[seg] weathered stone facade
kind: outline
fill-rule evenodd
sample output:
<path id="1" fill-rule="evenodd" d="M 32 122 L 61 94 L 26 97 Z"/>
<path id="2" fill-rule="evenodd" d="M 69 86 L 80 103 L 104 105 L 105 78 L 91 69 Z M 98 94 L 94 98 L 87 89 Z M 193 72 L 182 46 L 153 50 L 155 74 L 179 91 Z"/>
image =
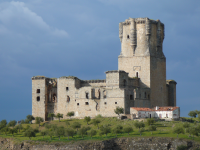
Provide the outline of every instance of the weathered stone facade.
<path id="1" fill-rule="evenodd" d="M 36 76 L 32 77 L 32 115 L 36 117 L 37 116 L 47 119 L 48 113 L 59 113 L 64 114 L 64 120 L 66 117 L 67 112 L 74 111 L 75 113 L 75 117 L 80 118 L 87 116 L 94 117 L 99 114 L 110 117 L 111 116 L 117 116 L 114 112 L 115 106 L 123 107 L 125 111 L 124 114 L 130 114 L 130 107 L 149 107 L 149 108 L 157 106 L 176 106 L 176 82 L 173 80 L 166 81 L 166 59 L 163 52 L 162 45 L 164 38 L 164 24 L 158 20 L 156 21 L 145 18 L 130 18 L 119 24 L 119 36 L 121 43 L 121 53 L 118 58 L 118 70 L 110 71 L 106 71 L 106 80 L 80 80 L 79 78 L 71 76 L 66 77 L 66 76 L 55 79 L 56 78 L 49 78 L 42 76 Z"/>

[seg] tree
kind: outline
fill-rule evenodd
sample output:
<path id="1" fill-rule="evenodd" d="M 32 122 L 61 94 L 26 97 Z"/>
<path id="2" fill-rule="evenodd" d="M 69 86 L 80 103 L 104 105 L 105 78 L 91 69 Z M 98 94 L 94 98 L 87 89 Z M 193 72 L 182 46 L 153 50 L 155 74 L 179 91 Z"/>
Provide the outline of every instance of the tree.
<path id="1" fill-rule="evenodd" d="M 51 141 L 52 139 L 52 138 L 54 134 L 55 133 L 51 130 L 50 129 L 47 133 L 50 138 Z"/>
<path id="2" fill-rule="evenodd" d="M 60 140 L 60 136 L 64 136 L 65 134 L 65 132 L 64 127 L 58 127 L 55 131 L 55 136 L 59 137 L 59 141 Z"/>
<path id="3" fill-rule="evenodd" d="M 59 122 L 60 122 L 60 118 L 63 118 L 63 114 L 57 113 L 56 118 L 59 118 Z"/>
<path id="4" fill-rule="evenodd" d="M 16 127 L 19 131 L 20 133 L 20 130 L 24 129 L 23 128 L 22 124 L 17 125 Z"/>
<path id="5" fill-rule="evenodd" d="M 94 125 L 98 127 L 99 130 L 99 125 L 98 125 L 101 121 L 98 119 L 93 119 L 92 121 Z"/>
<path id="6" fill-rule="evenodd" d="M 149 131 L 151 131 L 151 135 L 153 131 L 156 131 L 157 127 L 155 125 L 151 125 L 150 127 L 149 125 Z"/>
<path id="7" fill-rule="evenodd" d="M 88 126 L 88 122 L 92 121 L 91 120 L 90 116 L 85 116 L 84 119 L 87 123 Z"/>
<path id="8" fill-rule="evenodd" d="M 183 134 L 184 134 L 184 130 L 183 127 L 182 127 L 178 126 L 180 127 L 175 127 L 173 131 L 173 133 L 177 134 L 177 139 L 178 137 L 178 135 L 182 133 Z"/>
<path id="9" fill-rule="evenodd" d="M 154 118 L 148 118 L 147 120 L 147 124 L 148 126 L 154 124 L 155 122 Z"/>
<path id="10" fill-rule="evenodd" d="M 47 133 L 47 131 L 42 131 L 41 130 L 40 135 L 43 136 L 43 140 L 44 138 L 44 137 Z"/>
<path id="11" fill-rule="evenodd" d="M 36 119 L 31 115 L 28 115 L 26 116 L 27 120 L 26 118 L 25 123 L 32 123 L 32 120 Z"/>
<path id="12" fill-rule="evenodd" d="M 72 112 L 68 112 L 66 116 L 69 116 L 71 120 L 71 116 L 74 116 L 74 111 L 70 111 Z"/>
<path id="13" fill-rule="evenodd" d="M 7 127 L 5 127 L 1 129 L 1 132 L 4 132 L 7 137 L 7 135 L 8 131 L 9 133 L 9 128 Z"/>
<path id="14" fill-rule="evenodd" d="M 187 132 L 191 135 L 192 133 L 193 137 L 192 139 L 194 139 L 194 135 L 198 136 L 198 132 L 199 132 L 197 128 L 193 127 L 191 127 L 187 129 Z"/>
<path id="15" fill-rule="evenodd" d="M 133 131 L 133 128 L 131 127 L 125 127 L 124 130 L 125 133 L 128 133 L 129 136 L 129 133 Z"/>
<path id="16" fill-rule="evenodd" d="M 71 135 L 72 139 L 75 133 L 75 131 L 73 129 L 69 128 L 68 127 L 65 131 L 65 135 L 68 136 L 68 141 L 69 139 L 69 135 L 70 137 Z"/>
<path id="17" fill-rule="evenodd" d="M 124 108 L 117 106 L 115 110 L 114 108 L 114 112 L 118 115 L 121 116 L 119 115 L 124 113 Z"/>
<path id="18" fill-rule="evenodd" d="M 81 129 L 81 124 L 79 122 L 75 122 L 72 124 L 72 128 L 77 129 L 77 132 L 80 127 Z"/>
<path id="19" fill-rule="evenodd" d="M 186 129 L 190 127 L 190 124 L 187 122 L 186 121 L 183 125 L 184 129 L 185 127 L 185 131 L 186 133 Z"/>
<path id="20" fill-rule="evenodd" d="M 11 133 L 14 138 L 14 133 L 17 133 L 18 131 L 19 130 L 15 127 L 16 128 L 9 128 L 9 133 Z"/>
<path id="21" fill-rule="evenodd" d="M 137 129 L 138 127 L 140 132 L 140 127 L 141 128 L 144 128 L 145 126 L 146 125 L 142 122 L 139 122 L 137 120 L 134 124 L 134 125 Z"/>
<path id="22" fill-rule="evenodd" d="M 106 138 L 108 133 L 111 133 L 111 128 L 107 125 L 102 125 L 104 126 L 100 126 L 100 129 L 103 134 L 106 134 Z"/>
<path id="23" fill-rule="evenodd" d="M 67 126 L 67 128 L 70 124 L 70 123 L 67 119 L 65 122 Z"/>
<path id="24" fill-rule="evenodd" d="M 0 130 L 5 127 L 6 127 L 7 123 L 7 121 L 6 120 L 2 120 L 0 123 Z"/>
<path id="25" fill-rule="evenodd" d="M 31 137 L 35 137 L 35 133 L 32 128 L 30 128 L 24 132 L 24 136 L 26 137 L 30 137 L 29 138 L 31 141 Z"/>
<path id="26" fill-rule="evenodd" d="M 52 121 L 54 116 L 55 118 L 55 114 L 53 113 L 49 113 L 48 116 L 49 119 L 50 117 Z"/>
<path id="27" fill-rule="evenodd" d="M 98 133 L 97 132 L 97 131 L 92 129 L 92 131 L 91 129 L 88 133 L 89 136 L 91 136 L 91 138 Z"/>
<path id="28" fill-rule="evenodd" d="M 10 121 L 7 125 L 9 127 L 13 127 L 18 123 L 14 120 Z"/>
<path id="29" fill-rule="evenodd" d="M 116 134 L 116 136 L 117 138 L 117 134 L 120 133 L 121 133 L 121 129 L 117 127 L 115 127 L 112 129 L 112 133 Z"/>
<path id="30" fill-rule="evenodd" d="M 36 120 L 36 124 L 39 124 L 39 128 L 40 127 L 40 123 L 44 121 L 43 118 L 39 117 L 36 117 L 35 120 Z"/>
<path id="31" fill-rule="evenodd" d="M 198 119 L 200 122 L 200 114 L 198 114 Z"/>
<path id="32" fill-rule="evenodd" d="M 200 111 L 196 110 L 195 111 L 197 115 L 200 114 Z"/>
<path id="33" fill-rule="evenodd" d="M 82 136 L 83 139 L 84 137 L 84 136 L 90 128 L 91 127 L 83 127 L 79 129 L 78 134 Z"/>
<path id="34" fill-rule="evenodd" d="M 192 117 L 196 118 L 197 113 L 195 111 L 191 111 L 187 114 L 192 118 Z M 191 120 L 192 120 L 192 119 L 191 118 Z"/>

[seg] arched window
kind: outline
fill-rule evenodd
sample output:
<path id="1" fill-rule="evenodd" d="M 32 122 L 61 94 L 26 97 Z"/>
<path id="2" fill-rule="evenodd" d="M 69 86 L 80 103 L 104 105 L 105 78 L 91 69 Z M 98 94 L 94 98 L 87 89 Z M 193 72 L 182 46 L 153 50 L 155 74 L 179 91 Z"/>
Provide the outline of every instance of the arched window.
<path id="1" fill-rule="evenodd" d="M 56 102 L 56 94 L 53 94 L 53 101 L 51 102 Z"/>
<path id="2" fill-rule="evenodd" d="M 138 76 L 138 72 L 136 72 L 136 76 L 138 79 L 139 74 Z"/>
<path id="3" fill-rule="evenodd" d="M 84 93 L 86 94 L 86 99 L 89 99 L 89 93 L 88 92 Z"/>

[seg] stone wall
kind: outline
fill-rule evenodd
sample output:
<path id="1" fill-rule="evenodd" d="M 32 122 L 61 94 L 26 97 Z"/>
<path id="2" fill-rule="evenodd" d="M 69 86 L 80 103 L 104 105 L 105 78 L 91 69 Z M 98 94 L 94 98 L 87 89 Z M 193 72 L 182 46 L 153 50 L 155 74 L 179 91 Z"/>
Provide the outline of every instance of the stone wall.
<path id="1" fill-rule="evenodd" d="M 187 146 L 187 149 L 192 150 L 196 150 L 194 149 L 200 148 L 200 144 L 190 140 L 177 139 L 171 138 L 166 138 L 154 137 L 148 138 L 142 137 L 140 138 L 116 138 L 108 140 L 98 141 L 89 141 L 83 140 L 85 141 L 80 141 L 64 143 L 63 142 L 53 143 L 50 144 L 46 142 L 41 142 L 37 141 L 33 142 L 28 141 L 26 142 L 22 142 L 19 144 L 14 144 L 14 142 L 10 139 L 0 138 L 0 149 L 15 150 L 45 150 L 43 149 L 54 150 L 56 149 L 61 150 L 176 150 L 178 146 L 182 145 Z"/>

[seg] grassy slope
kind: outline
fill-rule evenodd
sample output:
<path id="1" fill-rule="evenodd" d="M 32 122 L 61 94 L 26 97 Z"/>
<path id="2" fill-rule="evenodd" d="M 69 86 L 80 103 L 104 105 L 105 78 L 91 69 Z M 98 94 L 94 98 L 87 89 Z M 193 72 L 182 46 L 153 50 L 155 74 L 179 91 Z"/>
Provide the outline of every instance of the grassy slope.
<path id="1" fill-rule="evenodd" d="M 159 121 L 154 124 L 157 126 L 157 131 L 154 131 L 152 136 L 150 131 L 148 131 L 148 127 L 149 126 L 145 125 L 145 132 L 142 133 L 142 137 L 169 137 L 176 138 L 178 134 L 173 134 L 172 131 L 175 126 L 182 126 L 183 123 L 178 121 L 167 122 L 163 121 Z M 119 120 L 116 118 L 98 118 L 102 121 L 99 125 L 109 124 L 111 128 L 112 128 L 118 125 L 122 125 L 124 127 L 128 126 L 132 126 L 134 131 L 130 133 L 130 136 L 126 133 L 118 134 L 117 138 L 118 137 L 141 137 L 139 132 L 137 131 L 139 130 L 134 127 L 134 120 Z M 101 138 L 98 134 L 92 138 L 88 136 L 85 136 L 83 140 L 81 136 L 75 134 L 74 138 L 70 138 L 70 140 L 66 137 L 61 137 L 61 141 L 72 141 L 89 140 L 104 140 L 117 137 L 116 136 L 116 135 L 112 133 L 109 133 L 107 137 L 104 134 Z M 49 136 L 44 136 L 44 140 L 43 137 L 39 134 L 41 133 L 37 133 L 36 136 L 31 138 L 32 141 L 45 141 L 52 142 L 59 141 L 58 137 L 53 137 L 51 141 Z M 97 130 L 98 133 L 99 131 L 96 126 L 95 126 L 90 122 L 89 121 L 89 125 L 82 119 L 78 120 L 79 119 L 72 119 L 67 121 L 71 122 L 70 123 L 70 125 L 74 122 L 80 122 L 82 126 L 89 126 L 93 129 Z M 14 135 L 14 138 L 18 141 L 30 140 L 29 139 L 28 137 L 24 137 L 22 132 Z M 55 124 L 58 126 L 64 126 L 66 129 L 67 127 L 65 123 L 66 120 L 61 120 L 61 122 L 58 122 L 58 120 L 53 121 L 49 122 L 49 124 Z M 186 134 L 180 134 L 179 137 L 180 138 L 192 140 L 192 138 L 188 137 L 189 133 L 184 133 Z M 23 128 L 29 125 L 33 128 L 39 127 L 38 126 L 38 124 L 23 124 Z M 3 133 L 0 133 L 0 137 L 3 137 L 8 138 L 13 136 L 9 134 L 8 133 L 6 137 Z M 194 137 L 194 141 L 200 142 L 200 138 L 198 137 Z M 39 129 L 40 131 L 45 130 L 45 127 L 40 127 Z M 190 123 L 192 127 L 194 124 Z"/>

